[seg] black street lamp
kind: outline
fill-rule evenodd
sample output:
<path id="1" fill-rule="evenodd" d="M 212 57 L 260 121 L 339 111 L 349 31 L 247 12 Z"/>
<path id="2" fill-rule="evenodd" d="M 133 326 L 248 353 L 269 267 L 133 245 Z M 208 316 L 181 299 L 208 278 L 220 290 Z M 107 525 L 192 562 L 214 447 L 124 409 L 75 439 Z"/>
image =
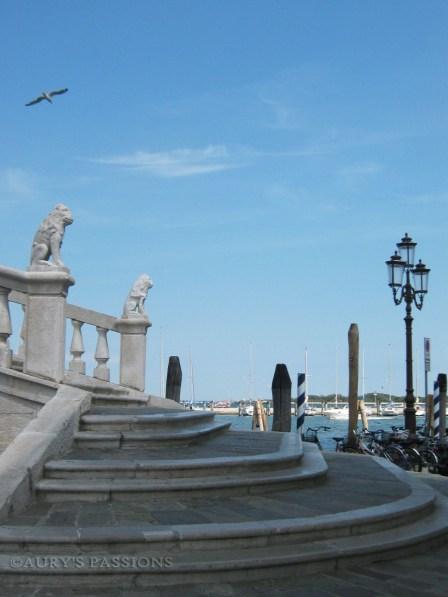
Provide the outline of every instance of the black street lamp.
<path id="1" fill-rule="evenodd" d="M 397 245 L 397 250 L 386 263 L 389 274 L 389 285 L 392 289 L 394 302 L 397 306 L 404 301 L 406 306 L 406 315 L 404 319 L 406 328 L 406 391 L 404 415 L 405 419 L 405 428 L 412 434 L 416 434 L 416 422 L 415 399 L 413 387 L 412 337 L 412 303 L 421 311 L 423 305 L 424 297 L 428 290 L 428 277 L 430 270 L 419 260 L 418 264 L 414 267 L 414 256 L 416 244 L 406 232 L 405 235 Z M 411 272 L 413 276 L 413 286 L 411 282 Z M 402 283 L 405 274 L 405 284 Z"/>

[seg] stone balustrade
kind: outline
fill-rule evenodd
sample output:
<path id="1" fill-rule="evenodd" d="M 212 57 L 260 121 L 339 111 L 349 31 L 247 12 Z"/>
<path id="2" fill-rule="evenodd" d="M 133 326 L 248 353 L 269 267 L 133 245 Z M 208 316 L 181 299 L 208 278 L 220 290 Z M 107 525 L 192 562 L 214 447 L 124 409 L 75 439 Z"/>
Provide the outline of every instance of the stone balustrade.
<path id="1" fill-rule="evenodd" d="M 76 282 L 66 271 L 23 271 L 0 266 L 0 367 L 21 369 L 25 372 L 58 382 L 63 381 L 65 372 L 66 319 L 71 320 L 72 332 L 68 370 L 86 376 L 86 363 L 83 359 L 84 351 L 83 325 L 95 326 L 97 336 L 96 346 L 94 356 L 96 363 L 91 377 L 105 381 L 110 381 L 108 332 L 120 334 L 120 384 L 139 391 L 145 391 L 146 345 L 146 333 L 151 324 L 145 314 L 134 317 L 125 313 L 119 318 L 67 303 L 68 288 Z M 21 343 L 15 355 L 10 348 L 9 339 L 13 332 L 9 306 L 10 302 L 21 304 L 24 312 L 23 322 L 20 331 Z"/>

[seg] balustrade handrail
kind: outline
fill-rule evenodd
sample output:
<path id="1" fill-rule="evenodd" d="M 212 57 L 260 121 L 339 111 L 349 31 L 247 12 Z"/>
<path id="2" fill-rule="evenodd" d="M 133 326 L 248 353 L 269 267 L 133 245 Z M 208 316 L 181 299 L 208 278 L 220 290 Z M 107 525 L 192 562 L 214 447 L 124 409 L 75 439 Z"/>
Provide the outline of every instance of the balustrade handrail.
<path id="1" fill-rule="evenodd" d="M 115 326 L 117 318 L 113 316 L 92 310 L 80 307 L 72 304 L 66 303 L 65 308 L 65 317 L 69 319 L 75 320 L 112 331 L 116 331 Z M 27 294 L 21 291 L 13 290 L 9 296 L 9 301 L 26 306 L 27 300 Z"/>
<path id="2" fill-rule="evenodd" d="M 86 363 L 83 357 L 85 352 L 82 327 L 86 324 L 96 327 L 97 339 L 94 355 L 96 366 L 93 371 L 93 378 L 110 382 L 108 331 L 120 334 L 120 354 L 119 377 L 121 385 L 144 392 L 146 359 L 146 333 L 151 324 L 143 310 L 143 305 L 148 289 L 153 285 L 148 275 L 142 274 L 135 282 L 128 296 L 122 316 L 117 317 L 75 305 L 66 302 L 68 288 L 76 281 L 65 271 L 31 271 L 22 271 L 0 265 L 0 367 L 21 367 L 23 371 L 60 382 L 67 371 L 65 359 L 66 331 L 65 321 L 70 319 L 73 327 L 70 348 L 71 359 L 67 369 L 75 374 L 86 375 Z M 12 330 L 9 302 L 21 304 L 24 312 L 20 334 L 22 342 L 15 354 L 8 345 Z"/>

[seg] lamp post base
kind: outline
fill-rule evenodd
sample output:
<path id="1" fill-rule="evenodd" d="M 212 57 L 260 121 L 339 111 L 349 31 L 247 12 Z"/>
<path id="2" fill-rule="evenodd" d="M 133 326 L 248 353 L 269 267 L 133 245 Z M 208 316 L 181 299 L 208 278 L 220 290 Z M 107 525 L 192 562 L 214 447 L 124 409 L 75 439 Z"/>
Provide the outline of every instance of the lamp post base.
<path id="1" fill-rule="evenodd" d="M 416 410 L 414 405 L 415 399 L 411 404 L 407 403 L 404 409 L 404 413 L 405 427 L 412 435 L 416 435 Z"/>

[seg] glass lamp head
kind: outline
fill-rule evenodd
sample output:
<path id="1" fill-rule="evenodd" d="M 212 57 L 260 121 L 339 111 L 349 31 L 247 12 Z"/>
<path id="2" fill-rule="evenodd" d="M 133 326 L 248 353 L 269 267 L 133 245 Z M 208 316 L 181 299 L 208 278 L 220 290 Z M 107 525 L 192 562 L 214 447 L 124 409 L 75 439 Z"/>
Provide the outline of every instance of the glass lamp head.
<path id="1" fill-rule="evenodd" d="M 398 253 L 399 252 L 395 251 L 394 255 L 391 256 L 390 260 L 386 261 L 386 264 L 388 268 L 389 282 L 389 287 L 397 289 L 402 286 L 403 276 L 405 270 L 406 264 Z"/>
<path id="2" fill-rule="evenodd" d="M 426 267 L 424 263 L 420 259 L 416 267 L 412 271 L 414 282 L 414 286 L 416 294 L 422 295 L 426 294 L 428 290 L 428 281 L 430 269 Z"/>
<path id="3" fill-rule="evenodd" d="M 403 261 L 407 266 L 412 267 L 414 266 L 414 262 L 415 248 L 417 244 L 406 232 L 404 237 L 400 240 L 402 241 L 396 244 L 400 255 Z"/>

